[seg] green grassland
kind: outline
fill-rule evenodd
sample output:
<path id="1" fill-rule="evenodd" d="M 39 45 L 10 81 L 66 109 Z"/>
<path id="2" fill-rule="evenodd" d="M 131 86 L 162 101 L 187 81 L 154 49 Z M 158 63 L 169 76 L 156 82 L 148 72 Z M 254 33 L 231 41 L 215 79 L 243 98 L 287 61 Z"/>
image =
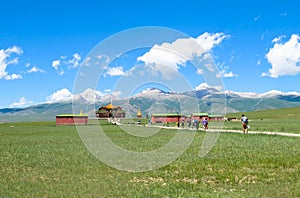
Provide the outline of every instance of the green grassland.
<path id="1" fill-rule="evenodd" d="M 242 114 L 245 114 L 249 119 L 250 131 L 264 131 L 277 132 L 296 133 L 300 134 L 300 107 L 296 107 L 294 108 L 286 108 L 270 110 L 265 110 L 249 112 L 237 113 L 232 113 L 225 116 L 228 118 L 235 118 L 240 119 Z M 239 121 L 237 122 L 224 122 L 224 129 L 241 129 L 241 125 Z"/>
<path id="2" fill-rule="evenodd" d="M 0 197 L 300 197 L 300 138 L 269 135 L 229 133 L 221 133 L 214 147 L 204 158 L 198 156 L 202 142 L 206 134 L 202 131 L 197 132 L 193 142 L 183 155 L 169 165 L 156 170 L 136 173 L 117 170 L 106 165 L 90 154 L 79 137 L 75 126 L 55 126 L 55 122 L 37 122 L 35 123 L 5 123 L 0 125 Z M 144 151 L 153 150 L 165 144 L 178 132 L 183 133 L 193 133 L 189 130 L 162 129 L 157 133 L 149 138 L 135 137 L 123 132 L 118 125 L 112 125 L 102 122 L 101 126 L 113 142 L 120 146 L 137 151 Z M 270 131 L 274 130 L 282 131 L 283 127 L 286 132 L 298 133 L 300 108 L 294 108 L 265 112 L 250 112 L 245 113 L 250 119 L 251 129 L 255 128 Z M 240 127 L 240 122 L 225 122 L 224 127 L 231 128 Z M 273 128 L 269 128 L 268 124 L 273 122 L 280 124 L 272 124 Z M 93 128 L 94 124 L 82 127 Z M 294 123 L 289 132 L 290 123 Z M 142 129 L 148 127 L 136 126 Z M 240 118 L 240 113 L 235 115 Z M 284 122 L 278 119 L 282 117 Z M 260 128 L 259 124 L 265 125 Z"/>

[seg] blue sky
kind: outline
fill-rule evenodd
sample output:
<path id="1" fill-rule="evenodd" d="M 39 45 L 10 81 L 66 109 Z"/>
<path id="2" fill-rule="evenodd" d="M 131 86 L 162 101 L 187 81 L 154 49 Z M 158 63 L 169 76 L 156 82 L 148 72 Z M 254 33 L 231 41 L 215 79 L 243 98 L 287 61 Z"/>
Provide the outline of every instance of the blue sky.
<path id="1" fill-rule="evenodd" d="M 300 72 L 300 13 L 298 9 L 299 1 L 293 0 L 257 1 L 259 0 L 245 1 L 232 0 L 224 1 L 205 1 L 199 0 L 173 1 L 160 1 L 156 0 L 146 1 L 54 1 L 37 1 L 32 0 L 24 1 L 9 0 L 1 2 L 0 11 L 1 22 L 0 31 L 0 87 L 2 91 L 0 103 L 0 108 L 9 107 L 20 107 L 50 101 L 57 101 L 72 94 L 75 80 L 81 65 L 98 43 L 111 36 L 127 29 L 146 26 L 158 26 L 171 28 L 189 35 L 194 39 L 206 36 L 206 44 L 211 45 L 208 49 L 223 80 L 225 89 L 240 92 L 253 92 L 262 93 L 271 90 L 279 90 L 285 92 L 295 91 L 300 92 L 299 82 Z M 125 75 L 135 63 L 130 58 L 123 62 L 106 69 L 105 81 L 99 88 L 104 93 L 114 90 L 108 82 Z M 192 75 L 191 88 L 195 88 L 202 83 L 203 78 Z M 145 55 L 151 48 L 136 52 L 141 61 L 146 64 L 148 60 Z M 189 73 L 187 66 L 183 72 Z"/>

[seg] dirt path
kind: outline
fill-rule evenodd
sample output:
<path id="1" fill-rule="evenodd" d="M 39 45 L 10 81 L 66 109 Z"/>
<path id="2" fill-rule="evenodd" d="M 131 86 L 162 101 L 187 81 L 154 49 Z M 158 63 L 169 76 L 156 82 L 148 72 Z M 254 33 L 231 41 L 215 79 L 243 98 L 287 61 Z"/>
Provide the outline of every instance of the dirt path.
<path id="1" fill-rule="evenodd" d="M 259 131 L 249 131 L 248 134 L 259 134 L 274 135 L 284 136 L 295 137 L 300 137 L 300 134 L 289 133 L 281 132 L 275 132 Z M 240 133 L 244 133 L 240 130 L 223 130 L 219 129 L 221 130 L 208 130 L 208 132 L 225 132 Z"/>
<path id="2" fill-rule="evenodd" d="M 300 137 L 300 134 L 290 133 L 280 132 L 276 132 L 258 131 L 249 131 L 248 134 L 258 134 L 275 135 L 283 136 L 294 137 Z M 208 129 L 206 132 L 218 132 L 227 133 L 225 132 L 234 133 L 243 133 L 242 130 L 233 130 L 215 129 Z M 152 125 L 147 127 L 156 127 L 170 129 L 188 130 L 196 130 L 194 129 L 182 128 L 174 127 L 156 126 Z M 201 129 L 198 131 L 205 132 L 201 127 Z"/>

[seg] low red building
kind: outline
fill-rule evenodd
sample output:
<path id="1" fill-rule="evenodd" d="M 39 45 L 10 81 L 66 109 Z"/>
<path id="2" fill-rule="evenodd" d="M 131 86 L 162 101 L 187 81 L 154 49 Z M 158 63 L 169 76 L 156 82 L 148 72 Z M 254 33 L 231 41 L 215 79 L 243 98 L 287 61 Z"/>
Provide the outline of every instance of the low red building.
<path id="1" fill-rule="evenodd" d="M 224 116 L 222 115 L 209 114 L 205 113 L 195 113 L 191 115 L 191 119 L 193 120 L 197 120 L 200 121 L 206 118 L 211 121 L 222 121 L 224 120 Z"/>
<path id="2" fill-rule="evenodd" d="M 196 120 L 200 122 L 205 118 L 210 121 L 222 121 L 224 120 L 224 116 L 222 115 L 216 115 L 205 113 L 194 113 L 190 115 L 183 115 L 175 113 L 172 113 L 168 114 L 152 114 L 152 115 L 151 119 L 152 123 L 171 123 L 182 122 L 182 121 L 186 122 L 194 120 Z"/>
<path id="3" fill-rule="evenodd" d="M 61 115 L 57 115 L 56 118 L 56 125 L 75 125 L 80 124 L 87 125 L 88 121 L 88 114 L 63 114 Z"/>
<path id="4" fill-rule="evenodd" d="M 224 116 L 222 115 L 215 115 L 211 114 L 210 116 L 209 114 L 209 119 L 215 121 L 224 121 Z"/>
<path id="5" fill-rule="evenodd" d="M 191 119 L 194 120 L 196 120 L 201 121 L 205 118 L 209 119 L 209 115 L 206 113 L 194 113 L 191 115 Z"/>
<path id="6" fill-rule="evenodd" d="M 152 114 L 152 115 L 151 119 L 152 123 L 174 123 L 179 122 L 183 119 L 185 119 L 183 118 L 185 117 L 180 114 L 175 113 L 171 113 L 169 114 Z"/>

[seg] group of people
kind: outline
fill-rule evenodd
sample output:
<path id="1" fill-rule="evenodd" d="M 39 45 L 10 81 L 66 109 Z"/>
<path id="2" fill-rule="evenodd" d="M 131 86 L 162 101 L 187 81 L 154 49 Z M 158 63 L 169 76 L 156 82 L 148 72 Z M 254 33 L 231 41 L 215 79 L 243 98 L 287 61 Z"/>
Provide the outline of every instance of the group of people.
<path id="1" fill-rule="evenodd" d="M 196 128 L 196 130 L 199 130 L 200 121 L 196 120 L 197 119 L 193 120 L 189 119 L 187 121 L 187 127 L 190 128 Z M 203 118 L 201 122 L 204 130 L 207 130 L 208 128 L 208 120 L 205 116 L 205 118 Z M 185 125 L 185 121 L 183 119 L 181 122 L 181 125 L 180 122 L 177 122 L 177 126 L 180 127 L 180 124 L 183 129 Z"/>
<path id="2" fill-rule="evenodd" d="M 241 118 L 243 133 L 248 133 L 248 129 L 249 127 L 248 122 L 248 118 L 243 114 Z M 197 120 L 190 120 L 190 118 L 187 122 L 187 124 L 188 128 L 192 127 L 193 128 L 195 127 L 198 131 L 199 127 L 199 121 Z M 205 117 L 204 117 L 201 122 L 204 130 L 207 130 L 208 128 L 208 119 Z M 182 128 L 184 128 L 185 121 L 183 120 L 182 119 L 181 124 Z M 177 126 L 180 127 L 180 122 L 177 122 Z"/>

